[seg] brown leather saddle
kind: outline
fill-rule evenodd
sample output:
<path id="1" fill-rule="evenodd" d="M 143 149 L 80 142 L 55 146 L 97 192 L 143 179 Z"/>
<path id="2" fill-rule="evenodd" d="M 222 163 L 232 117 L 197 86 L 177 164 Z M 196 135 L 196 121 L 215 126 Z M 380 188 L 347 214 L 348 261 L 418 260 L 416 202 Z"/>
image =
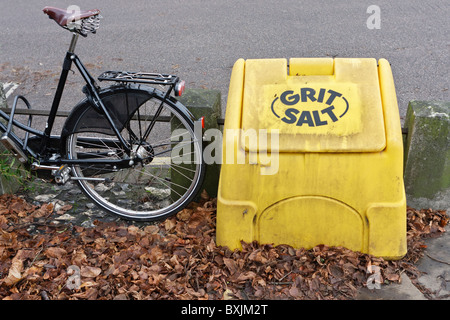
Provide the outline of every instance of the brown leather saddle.
<path id="1" fill-rule="evenodd" d="M 43 10 L 44 13 L 48 15 L 51 19 L 55 20 L 61 27 L 66 27 L 69 22 L 72 22 L 98 15 L 101 12 L 97 9 L 81 11 L 70 11 L 53 7 L 46 6 Z"/>

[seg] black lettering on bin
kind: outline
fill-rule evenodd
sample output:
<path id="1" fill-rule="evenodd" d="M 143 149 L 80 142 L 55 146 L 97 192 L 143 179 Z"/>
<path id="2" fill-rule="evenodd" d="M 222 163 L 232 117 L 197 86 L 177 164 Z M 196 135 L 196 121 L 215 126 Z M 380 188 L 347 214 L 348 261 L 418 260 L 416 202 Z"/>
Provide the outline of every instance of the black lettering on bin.
<path id="1" fill-rule="evenodd" d="M 342 95 L 341 93 L 334 91 L 330 89 L 329 88 L 328 92 L 330 95 L 326 103 L 327 104 L 331 106 L 333 102 L 336 97 L 341 97 Z"/>
<path id="2" fill-rule="evenodd" d="M 317 102 L 322 103 L 324 98 L 325 92 L 326 94 L 326 89 L 322 88 L 321 88 L 319 92 L 318 99 L 317 97 Z"/>
<path id="3" fill-rule="evenodd" d="M 311 102 L 315 102 L 316 101 L 315 94 L 315 90 L 311 88 L 301 88 L 301 98 L 302 102 L 307 102 L 307 98 L 309 98 Z"/>
<path id="4" fill-rule="evenodd" d="M 288 124 L 291 124 L 298 120 L 296 116 L 299 112 L 300 111 L 294 108 L 289 108 L 285 111 L 285 115 L 287 115 L 281 119 L 284 122 Z"/>
<path id="5" fill-rule="evenodd" d="M 311 118 L 311 113 L 308 111 L 303 111 L 300 116 L 298 121 L 296 125 L 298 126 L 302 126 L 304 124 L 308 124 L 308 126 L 313 127 L 314 127 L 314 123 L 312 117 Z"/>
<path id="6" fill-rule="evenodd" d="M 299 95 L 297 94 L 293 95 L 294 91 L 288 90 L 281 94 L 280 99 L 281 102 L 286 105 L 294 105 L 298 103 L 300 99 Z M 291 95 L 288 97 L 286 96 Z"/>
<path id="7" fill-rule="evenodd" d="M 327 113 L 329 115 L 333 122 L 336 122 L 338 119 L 332 110 L 334 109 L 334 106 L 330 106 L 330 107 L 324 109 L 320 112 L 323 114 Z"/>
<path id="8" fill-rule="evenodd" d="M 329 123 L 326 121 L 322 121 L 320 118 L 320 116 L 317 110 L 313 111 L 312 111 L 314 119 L 315 125 L 317 126 L 321 126 L 326 125 Z"/>

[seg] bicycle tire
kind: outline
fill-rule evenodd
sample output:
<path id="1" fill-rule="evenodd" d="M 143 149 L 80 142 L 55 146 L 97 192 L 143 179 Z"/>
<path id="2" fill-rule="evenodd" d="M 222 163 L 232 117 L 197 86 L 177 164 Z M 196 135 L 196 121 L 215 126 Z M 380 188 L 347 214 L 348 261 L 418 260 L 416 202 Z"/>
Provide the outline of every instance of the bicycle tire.
<path id="1" fill-rule="evenodd" d="M 173 99 L 164 99 L 164 93 L 153 88 L 133 85 L 119 87 L 115 86 L 100 93 L 102 101 L 113 116 L 115 124 L 132 149 L 139 157 L 135 164 L 122 168 L 115 168 L 108 165 L 72 165 L 72 175 L 83 192 L 99 207 L 122 218 L 141 221 L 163 220 L 175 214 L 187 206 L 199 192 L 205 175 L 205 166 L 202 154 L 201 138 L 196 138 L 193 118 L 185 106 Z M 66 145 L 67 159 L 123 159 L 126 155 L 103 116 L 93 109 L 87 99 L 75 109 L 63 130 Z M 165 122 L 157 122 L 147 139 L 143 142 L 143 134 L 151 120 L 143 115 L 153 115 L 143 108 L 155 109 L 160 105 L 164 108 L 160 116 Z M 179 162 L 180 150 L 194 151 L 180 155 L 184 162 Z M 154 140 L 157 135 L 164 135 L 164 140 L 160 137 Z M 166 156 L 170 153 L 170 159 Z"/>

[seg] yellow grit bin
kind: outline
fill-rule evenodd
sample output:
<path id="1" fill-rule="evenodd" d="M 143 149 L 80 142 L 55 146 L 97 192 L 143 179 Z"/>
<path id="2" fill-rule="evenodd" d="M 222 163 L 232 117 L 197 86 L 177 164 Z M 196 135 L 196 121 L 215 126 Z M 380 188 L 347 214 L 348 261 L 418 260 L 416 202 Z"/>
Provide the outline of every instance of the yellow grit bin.
<path id="1" fill-rule="evenodd" d="M 406 254 L 406 203 L 403 179 L 403 142 L 397 101 L 391 67 L 386 59 L 356 58 L 291 58 L 289 62 L 285 59 L 240 59 L 234 65 L 231 76 L 224 128 L 223 157 L 218 194 L 216 241 L 218 245 L 241 249 L 241 241 L 249 242 L 256 241 L 262 244 L 287 244 L 297 248 L 311 248 L 317 245 L 339 246 L 389 259 L 398 259 Z"/>

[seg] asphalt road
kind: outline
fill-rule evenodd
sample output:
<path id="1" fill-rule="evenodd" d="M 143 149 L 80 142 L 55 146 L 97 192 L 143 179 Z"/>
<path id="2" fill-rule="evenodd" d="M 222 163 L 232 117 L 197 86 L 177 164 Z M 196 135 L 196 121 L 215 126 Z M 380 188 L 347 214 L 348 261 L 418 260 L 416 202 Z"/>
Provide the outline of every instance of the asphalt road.
<path id="1" fill-rule="evenodd" d="M 349 1 L 251 0 L 246 1 L 214 0 L 131 0 L 127 1 L 109 0 L 78 0 L 74 3 L 58 0 L 18 0 L 12 1 L 0 0 L 0 80 L 20 83 L 14 94 L 25 94 L 36 109 L 49 109 L 57 81 L 61 64 L 70 41 L 70 34 L 45 16 L 41 10 L 46 5 L 66 8 L 73 3 L 84 9 L 100 8 L 103 17 L 99 31 L 78 42 L 77 53 L 95 76 L 107 70 L 147 71 L 176 74 L 185 79 L 188 87 L 219 89 L 222 93 L 223 108 L 225 108 L 231 69 L 237 58 L 341 57 L 361 57 L 386 58 L 391 63 L 395 80 L 400 114 L 403 119 L 409 100 L 450 100 L 449 81 L 450 66 L 449 59 L 450 2 L 446 0 Z M 69 110 L 82 98 L 81 85 L 76 75 L 70 75 L 67 90 L 63 97 L 62 110 Z M 371 14 L 366 11 L 371 4 L 380 7 L 380 29 L 369 29 L 366 23 Z"/>

